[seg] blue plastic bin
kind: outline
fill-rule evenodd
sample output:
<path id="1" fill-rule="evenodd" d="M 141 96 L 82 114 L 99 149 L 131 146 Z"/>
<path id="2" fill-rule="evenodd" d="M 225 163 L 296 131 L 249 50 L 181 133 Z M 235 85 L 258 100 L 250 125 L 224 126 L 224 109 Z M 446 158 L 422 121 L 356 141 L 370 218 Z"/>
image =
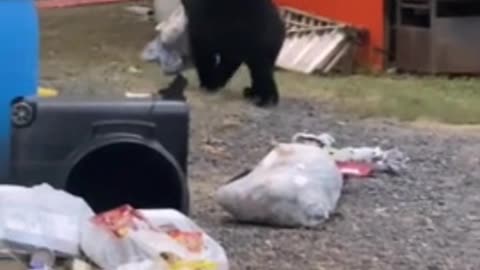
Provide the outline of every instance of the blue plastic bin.
<path id="1" fill-rule="evenodd" d="M 0 89 L 0 180 L 9 178 L 11 128 L 10 115 L 10 106 L 13 100 L 20 97 L 35 95 L 38 87 L 39 67 L 39 33 L 38 20 L 35 1 L 31 0 L 0 0 Z"/>

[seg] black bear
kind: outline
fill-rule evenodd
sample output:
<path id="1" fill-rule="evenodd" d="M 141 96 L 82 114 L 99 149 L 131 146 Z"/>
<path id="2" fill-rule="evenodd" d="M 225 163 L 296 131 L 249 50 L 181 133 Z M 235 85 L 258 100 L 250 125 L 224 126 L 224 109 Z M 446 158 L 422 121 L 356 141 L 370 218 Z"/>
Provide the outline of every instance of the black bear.
<path id="1" fill-rule="evenodd" d="M 201 87 L 212 92 L 224 87 L 237 70 L 241 64 L 246 64 L 250 72 L 251 86 L 244 89 L 244 96 L 252 101 L 258 106 L 278 105 L 279 95 L 274 77 L 275 63 L 284 41 L 286 33 L 285 26 L 277 7 L 271 0 L 182 0 L 188 22 L 188 33 L 193 61 L 197 72 Z"/>

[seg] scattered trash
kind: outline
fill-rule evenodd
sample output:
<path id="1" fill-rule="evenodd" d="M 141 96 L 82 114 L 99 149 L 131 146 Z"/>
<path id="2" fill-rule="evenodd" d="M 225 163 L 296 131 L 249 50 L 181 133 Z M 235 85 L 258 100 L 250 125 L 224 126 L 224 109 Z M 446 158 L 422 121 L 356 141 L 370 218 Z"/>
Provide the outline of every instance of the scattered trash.
<path id="1" fill-rule="evenodd" d="M 211 238 L 187 217 L 175 210 L 136 210 L 129 206 L 124 206 L 96 216 L 87 223 L 83 232 L 81 244 L 84 253 L 93 261 L 104 269 L 110 269 L 125 270 L 129 269 L 146 270 L 192 269 L 219 270 L 228 270 L 228 262 L 225 252 L 221 246 Z"/>
<path id="2" fill-rule="evenodd" d="M 65 192 L 57 190 L 46 184 L 30 187 L 0 185 L 0 232 L 1 256 L 19 263 L 23 269 L 34 270 L 53 270 L 60 266 L 57 261 L 67 262 L 66 269 L 77 270 L 93 270 L 93 266 L 81 259 L 83 254 L 87 256 L 88 261 L 92 261 L 103 269 L 114 270 L 229 270 L 228 260 L 224 249 L 191 220 L 176 210 L 137 210 L 127 205 L 96 215 L 83 200 Z"/>
<path id="3" fill-rule="evenodd" d="M 317 135 L 306 133 L 297 133 L 292 137 L 292 142 L 311 144 L 316 145 L 328 151 L 331 156 L 337 163 L 345 174 L 361 176 L 371 176 L 372 173 L 377 172 L 383 172 L 393 174 L 400 174 L 406 170 L 406 165 L 409 159 L 399 150 L 395 148 L 388 150 L 384 150 L 379 147 L 348 147 L 338 149 L 334 147 L 335 139 L 328 133 Z"/>
<path id="4" fill-rule="evenodd" d="M 0 241 L 8 247 L 18 248 L 30 252 L 37 251 L 40 247 L 55 252 L 58 257 L 78 256 L 80 252 L 79 246 L 80 240 L 81 222 L 93 216 L 93 212 L 83 199 L 74 196 L 62 191 L 54 189 L 45 183 L 31 188 L 4 185 L 0 187 Z"/>
<path id="5" fill-rule="evenodd" d="M 336 207 L 343 185 L 343 178 L 334 161 L 328 152 L 316 146 L 297 143 L 279 144 L 250 172 L 244 173 L 218 190 L 216 194 L 216 201 L 238 221 L 286 227 L 314 227 L 327 220 Z"/>
<path id="6" fill-rule="evenodd" d="M 340 162 L 336 162 L 339 169 L 341 173 L 345 176 L 346 176 L 369 177 L 373 175 L 374 169 L 370 164 L 354 162 L 344 162 L 338 161 Z"/>
<path id="7" fill-rule="evenodd" d="M 297 133 L 292 138 L 291 143 L 280 143 L 252 170 L 246 170 L 218 189 L 215 196 L 218 203 L 238 221 L 252 223 L 259 223 L 267 225 L 293 227 L 314 227 L 327 220 L 336 207 L 343 185 L 343 176 L 369 177 L 378 171 L 398 174 L 405 170 L 408 159 L 404 154 L 397 149 L 384 150 L 379 147 L 350 147 L 338 149 L 334 148 L 335 138 L 326 132 L 318 135 L 307 133 Z"/>
<path id="8" fill-rule="evenodd" d="M 287 36 L 276 62 L 277 67 L 306 74 L 310 74 L 317 70 L 323 73 L 328 73 L 334 69 L 343 60 L 347 60 L 353 63 L 353 58 L 345 59 L 354 46 L 353 42 L 357 30 L 346 24 L 337 22 L 298 10 L 286 7 L 281 8 L 287 31 Z"/>
<path id="9" fill-rule="evenodd" d="M 327 133 L 323 133 L 319 135 L 316 135 L 308 133 L 296 133 L 292 138 L 292 142 L 299 143 L 309 143 L 317 145 L 321 147 L 331 147 L 336 141 L 334 137 Z"/>
<path id="10" fill-rule="evenodd" d="M 130 98 L 151 98 L 153 94 L 152 93 L 148 93 L 134 92 L 127 91 L 126 93 L 125 91 L 125 97 Z"/>
<path id="11" fill-rule="evenodd" d="M 151 16 L 153 13 L 153 11 L 151 7 L 136 5 L 133 5 L 125 7 L 125 10 L 134 14 L 141 16 Z"/>
<path id="12" fill-rule="evenodd" d="M 56 89 L 50 88 L 48 88 L 40 87 L 37 92 L 37 94 L 39 97 L 46 98 L 51 97 L 55 97 L 59 95 L 59 93 Z"/>
<path id="13" fill-rule="evenodd" d="M 394 148 L 383 152 L 383 153 L 379 159 L 378 157 L 374 164 L 376 172 L 377 171 L 398 175 L 401 174 L 407 170 L 407 165 L 409 158 L 402 152 L 398 148 Z"/>
<path id="14" fill-rule="evenodd" d="M 130 66 L 128 69 L 128 72 L 134 74 L 138 74 L 143 72 L 138 68 L 134 66 Z"/>

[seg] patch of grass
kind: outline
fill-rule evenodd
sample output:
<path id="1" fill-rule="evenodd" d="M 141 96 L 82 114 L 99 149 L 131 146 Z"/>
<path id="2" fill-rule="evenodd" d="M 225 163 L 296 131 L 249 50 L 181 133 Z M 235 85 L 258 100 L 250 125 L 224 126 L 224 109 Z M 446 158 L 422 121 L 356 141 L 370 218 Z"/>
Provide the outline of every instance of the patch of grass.
<path id="1" fill-rule="evenodd" d="M 384 76 L 366 76 L 362 75 L 346 76 L 329 76 L 325 77 L 304 75 L 285 72 L 279 72 L 277 76 L 282 93 L 287 96 L 305 96 L 331 102 L 340 111 L 355 114 L 361 117 L 390 117 L 406 121 L 423 120 L 429 120 L 452 124 L 480 124 L 480 79 L 451 79 L 443 77 Z"/>
<path id="2" fill-rule="evenodd" d="M 450 124 L 480 124 L 480 79 L 472 79 L 464 78 L 450 79 L 442 77 L 392 76 L 372 76 L 364 75 L 342 76 L 311 76 L 288 72 L 279 72 L 276 74 L 280 90 L 282 95 L 298 98 L 308 98 L 330 102 L 338 112 L 352 114 L 361 118 L 378 117 L 394 118 L 404 121 L 414 121 L 418 120 Z M 241 90 L 251 82 L 246 68 L 242 67 L 240 71 L 236 73 L 228 87 L 232 94 L 241 96 Z M 139 63 L 144 71 L 144 79 L 156 81 L 156 85 L 166 85 L 172 78 L 162 76 L 157 66 Z M 192 69 L 185 73 L 190 83 L 189 87 L 196 87 L 198 84 L 195 73 Z"/>

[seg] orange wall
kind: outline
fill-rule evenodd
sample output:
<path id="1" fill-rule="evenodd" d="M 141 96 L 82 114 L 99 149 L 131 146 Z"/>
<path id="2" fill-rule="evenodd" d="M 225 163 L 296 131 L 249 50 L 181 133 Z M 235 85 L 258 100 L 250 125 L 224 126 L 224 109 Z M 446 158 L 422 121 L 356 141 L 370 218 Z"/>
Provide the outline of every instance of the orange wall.
<path id="1" fill-rule="evenodd" d="M 352 24 L 353 26 L 363 28 L 368 30 L 368 39 L 366 45 L 359 53 L 359 58 L 360 64 L 364 64 L 374 70 L 381 70 L 384 66 L 384 57 L 383 52 L 385 48 L 384 9 L 384 0 L 274 0 L 277 4 L 287 6 L 316 14 L 317 15 Z"/>

